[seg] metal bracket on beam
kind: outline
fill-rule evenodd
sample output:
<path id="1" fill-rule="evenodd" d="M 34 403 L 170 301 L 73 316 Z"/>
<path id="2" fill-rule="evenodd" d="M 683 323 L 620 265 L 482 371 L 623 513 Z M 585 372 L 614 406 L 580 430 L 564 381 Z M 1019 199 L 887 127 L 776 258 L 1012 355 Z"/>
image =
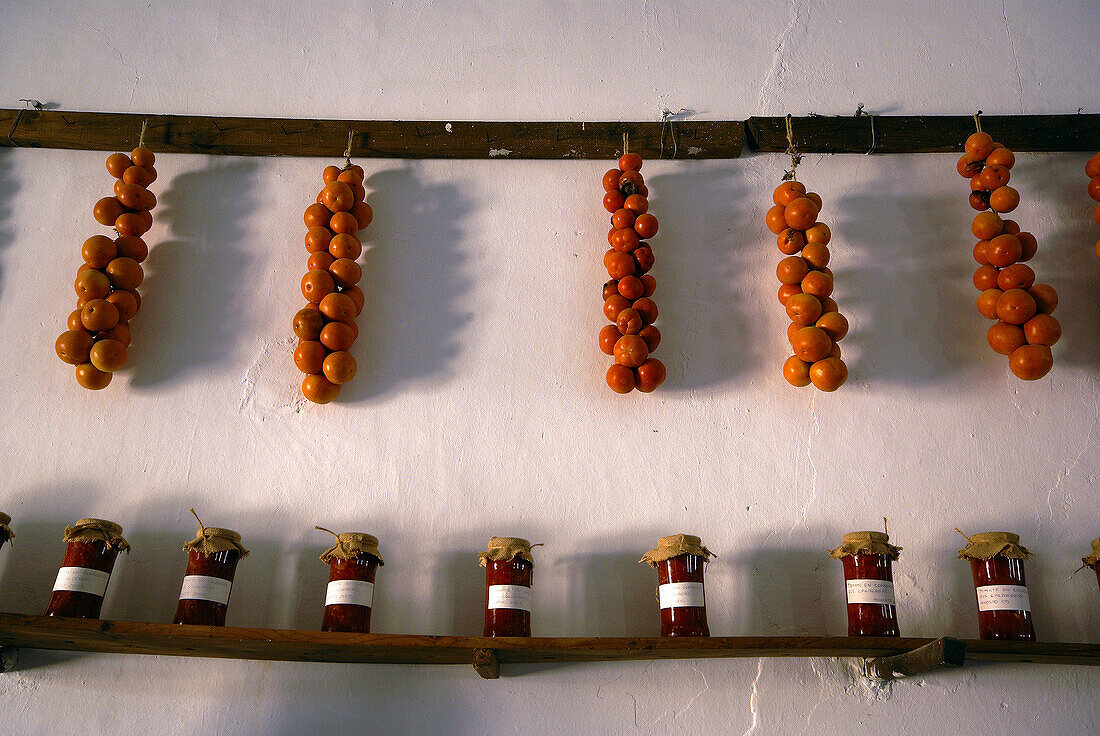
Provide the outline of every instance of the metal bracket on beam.
<path id="1" fill-rule="evenodd" d="M 880 680 L 891 680 L 924 674 L 938 670 L 959 667 L 964 664 L 966 647 L 964 641 L 948 637 L 943 637 L 911 651 L 891 656 L 874 658 L 867 660 L 867 673 L 869 677 Z"/>
<path id="2" fill-rule="evenodd" d="M 500 666 L 499 661 L 494 651 L 489 649 L 475 649 L 473 653 L 472 665 L 476 672 L 484 679 L 499 679 L 500 675 Z"/>

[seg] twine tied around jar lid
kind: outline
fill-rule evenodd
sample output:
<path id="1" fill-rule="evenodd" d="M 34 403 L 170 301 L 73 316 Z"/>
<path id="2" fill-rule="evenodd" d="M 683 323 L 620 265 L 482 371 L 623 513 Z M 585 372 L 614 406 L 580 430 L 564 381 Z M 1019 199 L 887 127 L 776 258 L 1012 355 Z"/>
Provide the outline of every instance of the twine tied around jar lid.
<path id="1" fill-rule="evenodd" d="M 378 539 L 372 535 L 359 532 L 347 532 L 338 534 L 320 526 L 315 526 L 315 528 L 333 535 L 336 539 L 336 544 L 320 555 L 320 560 L 325 563 L 330 563 L 332 559 L 353 559 L 362 555 L 368 555 L 376 559 L 380 567 L 385 565 L 378 548 Z"/>
<path id="2" fill-rule="evenodd" d="M 1096 564 L 1100 561 L 1100 537 L 1091 541 L 1091 554 L 1082 558 L 1083 566 L 1091 567 L 1095 569 Z"/>
<path id="3" fill-rule="evenodd" d="M 107 548 L 125 552 L 130 550 L 130 545 L 122 536 L 123 529 L 120 525 L 106 520 L 91 518 L 79 519 L 73 526 L 66 527 L 63 539 L 66 542 L 76 541 L 81 542 L 104 542 Z"/>
<path id="4" fill-rule="evenodd" d="M 237 550 L 242 558 L 248 556 L 249 552 L 241 543 L 241 535 L 233 530 L 204 526 L 192 507 L 191 512 L 199 523 L 199 529 L 197 537 L 183 545 L 183 550 L 188 552 L 195 551 L 206 555 L 232 550 Z"/>
<path id="5" fill-rule="evenodd" d="M 8 540 L 14 538 L 14 534 L 9 525 L 12 518 L 7 514 L 0 511 L 0 532 L 6 533 Z"/>
<path id="6" fill-rule="evenodd" d="M 489 541 L 487 550 L 480 553 L 479 558 L 479 565 L 486 568 L 488 560 L 501 561 L 508 561 L 519 557 L 533 565 L 534 563 L 531 553 L 532 547 L 543 546 L 541 543 L 532 545 L 528 540 L 520 538 L 500 537 L 492 537 Z"/>
<path id="7" fill-rule="evenodd" d="M 659 538 L 657 548 L 645 553 L 639 562 L 656 567 L 658 562 L 685 554 L 692 554 L 702 557 L 705 562 L 709 562 L 709 557 L 717 557 L 702 544 L 700 537 L 686 534 L 676 534 Z"/>
<path id="8" fill-rule="evenodd" d="M 978 559 L 987 560 L 999 555 L 1007 558 L 1029 560 L 1031 555 L 1028 549 L 1019 544 L 1020 538 L 1018 534 L 1007 532 L 987 532 L 967 535 L 957 528 L 955 530 L 965 537 L 968 542 L 967 546 L 960 550 L 957 555 L 959 559 Z"/>
<path id="9" fill-rule="evenodd" d="M 897 560 L 903 548 L 889 544 L 889 538 L 887 532 L 867 531 L 845 533 L 842 538 L 842 545 L 830 551 L 830 555 L 836 559 L 858 554 L 870 554 L 883 555 L 892 560 Z"/>

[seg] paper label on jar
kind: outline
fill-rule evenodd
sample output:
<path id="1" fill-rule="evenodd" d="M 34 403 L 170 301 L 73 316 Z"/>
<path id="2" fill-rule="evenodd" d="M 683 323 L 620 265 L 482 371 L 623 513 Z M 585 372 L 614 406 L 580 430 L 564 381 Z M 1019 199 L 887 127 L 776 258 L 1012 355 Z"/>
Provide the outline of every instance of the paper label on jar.
<path id="1" fill-rule="evenodd" d="M 180 599 L 212 601 L 224 605 L 228 604 L 232 585 L 230 581 L 218 577 L 198 575 L 185 575 L 183 582 Z"/>
<path id="2" fill-rule="evenodd" d="M 990 611 L 1005 610 L 1018 611 L 1030 611 L 1029 595 L 1026 586 L 1012 585 L 990 585 L 977 587 L 978 611 Z"/>
<path id="3" fill-rule="evenodd" d="M 487 609 L 510 609 L 527 611 L 531 610 L 532 589 L 526 586 L 514 585 L 489 585 Z"/>
<path id="4" fill-rule="evenodd" d="M 705 607 L 704 586 L 701 582 L 679 582 L 660 585 L 658 589 L 661 609 L 687 607 Z"/>
<path id="5" fill-rule="evenodd" d="M 343 579 L 328 582 L 325 605 L 359 605 L 371 608 L 373 604 L 374 584 L 366 581 Z"/>
<path id="6" fill-rule="evenodd" d="M 54 584 L 53 591 L 68 591 L 86 593 L 101 597 L 103 597 L 110 577 L 109 573 L 94 569 L 81 567 L 60 567 Z"/>
<path id="7" fill-rule="evenodd" d="M 847 593 L 847 604 L 878 604 L 895 606 L 894 586 L 893 581 L 869 579 L 856 579 L 846 581 Z"/>

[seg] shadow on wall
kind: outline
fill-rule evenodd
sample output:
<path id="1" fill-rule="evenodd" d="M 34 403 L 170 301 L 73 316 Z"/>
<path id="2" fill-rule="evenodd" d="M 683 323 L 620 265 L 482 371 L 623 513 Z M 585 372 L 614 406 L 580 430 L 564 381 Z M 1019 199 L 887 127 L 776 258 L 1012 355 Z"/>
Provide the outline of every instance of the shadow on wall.
<path id="1" fill-rule="evenodd" d="M 660 632 L 660 612 L 655 596 L 657 577 L 653 569 L 638 562 L 643 552 L 609 554 L 586 554 L 578 556 L 559 558 L 557 564 L 564 579 L 570 581 L 563 611 L 567 618 L 562 624 L 576 636 L 657 636 Z"/>
<path id="2" fill-rule="evenodd" d="M 211 161 L 203 169 L 176 176 L 161 196 L 155 217 L 169 226 L 168 240 L 150 244 L 150 254 L 145 264 L 147 276 L 142 287 L 142 307 L 134 322 L 134 367 L 131 385 L 142 390 L 206 370 L 209 366 L 226 362 L 240 342 L 240 336 L 248 333 L 253 317 L 248 305 L 250 286 L 249 257 L 240 242 L 248 235 L 244 223 L 256 208 L 253 177 L 257 164 L 251 160 Z"/>
<path id="3" fill-rule="evenodd" d="M 458 249 L 465 235 L 462 224 L 471 210 L 471 203 L 463 194 L 460 184 L 427 182 L 416 164 L 408 163 L 401 168 L 382 170 L 367 178 L 368 201 L 375 211 L 375 220 L 366 231 L 362 287 L 366 301 L 358 323 L 360 334 L 353 352 L 359 362 L 358 378 L 344 387 L 339 400 L 345 402 L 369 400 L 395 393 L 416 382 L 444 382 L 451 374 L 451 366 L 462 350 L 462 335 L 472 315 L 463 303 L 472 285 L 464 270 L 466 256 Z"/>
<path id="4" fill-rule="evenodd" d="M 691 390 L 728 383 L 763 358 L 748 339 L 747 316 L 753 307 L 738 295 L 748 293 L 747 283 L 753 274 L 743 266 L 748 260 L 746 249 L 736 247 L 735 204 L 745 198 L 745 181 L 732 166 L 698 169 L 706 164 L 691 162 L 650 178 L 651 210 L 663 227 L 652 241 L 656 262 L 652 272 L 658 282 L 654 300 L 658 306 L 662 341 L 654 356 L 664 361 L 669 373 L 663 389 Z"/>
<path id="5" fill-rule="evenodd" d="M 831 264 L 837 286 L 834 296 L 842 313 L 850 319 L 850 332 L 841 345 L 853 377 L 863 382 L 915 385 L 930 384 L 962 371 L 986 349 L 983 319 L 975 310 L 972 280 L 971 237 L 968 231 L 958 232 L 958 198 L 945 193 L 927 196 L 891 197 L 872 190 L 843 197 L 837 210 L 845 216 L 834 226 Z M 854 364 L 846 350 L 853 347 L 858 358 Z"/>
<path id="6" fill-rule="evenodd" d="M 1094 245 L 1100 237 L 1100 228 L 1093 219 L 1093 209 L 1096 204 L 1087 194 L 1087 183 L 1080 154 L 1059 154 L 1053 163 L 1048 157 L 1024 156 L 1017 160 L 1011 185 L 1020 189 L 1022 199 L 1027 200 L 1030 188 L 1034 187 L 1032 195 L 1057 204 L 1053 228 L 1042 222 L 1019 221 L 1022 229 L 1036 235 L 1039 244 L 1037 254 L 1029 264 L 1035 269 L 1037 282 L 1051 284 L 1059 293 L 1059 302 L 1054 314 L 1058 318 L 1063 330 L 1060 340 L 1053 348 L 1055 374 L 1060 364 L 1079 366 L 1095 371 L 1100 362 L 1100 331 L 1096 327 L 1100 312 L 1100 265 L 1094 253 Z"/>
<path id="7" fill-rule="evenodd" d="M 18 188 L 13 175 L 12 151 L 8 149 L 0 152 L 0 257 L 14 240 L 14 227 L 8 222 L 11 217 L 11 203 Z M 3 288 L 2 273 L 0 273 L 0 296 Z"/>

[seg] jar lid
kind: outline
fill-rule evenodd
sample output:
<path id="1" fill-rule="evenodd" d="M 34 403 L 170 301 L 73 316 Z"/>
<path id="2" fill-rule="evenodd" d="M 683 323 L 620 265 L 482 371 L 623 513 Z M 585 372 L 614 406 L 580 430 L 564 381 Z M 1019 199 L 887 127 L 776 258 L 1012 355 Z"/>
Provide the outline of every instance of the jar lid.
<path id="1" fill-rule="evenodd" d="M 1082 558 L 1084 564 L 1090 567 L 1094 567 L 1100 560 L 1100 538 L 1098 538 L 1091 541 L 1091 553 L 1089 556 Z"/>
<path id="2" fill-rule="evenodd" d="M 93 518 L 79 519 L 73 526 L 66 527 L 63 539 L 66 542 L 76 541 L 81 542 L 105 542 L 109 549 L 116 549 L 120 551 L 129 551 L 130 545 L 122 536 L 123 528 L 114 522 Z"/>
<path id="3" fill-rule="evenodd" d="M 830 551 L 830 555 L 836 559 L 858 554 L 872 554 L 888 556 L 892 561 L 898 559 L 902 548 L 889 544 L 888 533 L 875 531 L 862 531 L 843 534 L 842 545 Z"/>
<path id="4" fill-rule="evenodd" d="M 1014 533 L 999 531 L 1001 532 L 987 532 L 966 536 L 969 544 L 958 552 L 958 558 L 983 559 L 990 559 L 999 555 L 1007 558 L 1018 559 L 1029 559 L 1032 553 L 1020 544 L 1020 536 Z"/>
<path id="5" fill-rule="evenodd" d="M 531 553 L 532 546 L 541 546 L 531 544 L 528 540 L 520 538 L 500 537 L 492 537 L 489 541 L 487 550 L 479 554 L 479 564 L 484 568 L 488 560 L 501 561 L 512 560 L 518 557 L 534 565 Z"/>
<path id="6" fill-rule="evenodd" d="M 210 554 L 232 550 L 237 550 L 241 557 L 247 557 L 250 552 L 242 546 L 240 534 L 232 530 L 214 527 L 200 526 L 196 538 L 184 544 L 183 551 L 194 551 L 204 554 Z"/>
<path id="7" fill-rule="evenodd" d="M 659 538 L 657 548 L 649 551 L 639 561 L 655 567 L 658 562 L 686 554 L 692 554 L 702 557 L 705 563 L 711 557 L 716 556 L 703 545 L 700 537 L 686 534 L 676 534 Z"/>
<path id="8" fill-rule="evenodd" d="M 352 559 L 362 555 L 368 555 L 376 559 L 379 565 L 385 565 L 378 548 L 378 539 L 372 535 L 360 532 L 346 532 L 336 535 L 336 544 L 319 556 L 322 562 L 329 563 L 333 559 Z"/>
<path id="9" fill-rule="evenodd" d="M 0 530 L 6 533 L 8 539 L 14 538 L 14 533 L 9 526 L 11 518 L 7 513 L 0 512 Z"/>

